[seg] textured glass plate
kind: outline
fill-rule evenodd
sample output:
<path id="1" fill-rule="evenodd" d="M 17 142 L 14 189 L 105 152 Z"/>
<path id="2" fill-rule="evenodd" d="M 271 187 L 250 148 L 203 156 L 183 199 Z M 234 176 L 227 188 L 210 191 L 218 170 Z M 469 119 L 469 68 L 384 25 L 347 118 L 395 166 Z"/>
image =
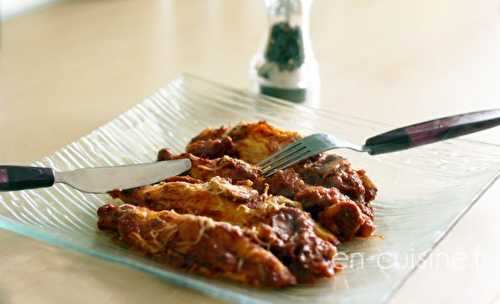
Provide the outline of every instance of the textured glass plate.
<path id="1" fill-rule="evenodd" d="M 355 240 L 340 247 L 340 256 L 347 268 L 334 279 L 323 281 L 315 285 L 276 290 L 262 290 L 218 280 L 212 280 L 172 270 L 119 247 L 105 234 L 96 230 L 96 209 L 108 200 L 108 196 L 83 194 L 63 185 L 45 189 L 0 194 L 0 227 L 62 247 L 109 260 L 151 273 L 179 285 L 189 287 L 222 299 L 245 303 L 267 302 L 280 303 L 379 303 L 386 302 L 451 228 L 498 176 L 500 167 L 500 147 L 469 141 L 455 140 L 404 152 L 375 157 L 343 151 L 338 152 L 349 158 L 355 167 L 366 169 L 381 191 L 375 203 L 377 232 L 381 237 L 373 237 L 367 240 Z M 366 138 L 386 128 L 378 124 L 331 112 L 290 105 L 276 100 L 254 96 L 191 76 L 184 75 L 111 122 L 35 164 L 54 167 L 59 170 L 69 170 L 81 167 L 126 164 L 153 161 L 159 149 L 165 146 L 181 152 L 190 138 L 204 128 L 245 121 L 266 120 L 279 127 L 299 131 L 305 134 L 322 131 L 360 143 Z"/>

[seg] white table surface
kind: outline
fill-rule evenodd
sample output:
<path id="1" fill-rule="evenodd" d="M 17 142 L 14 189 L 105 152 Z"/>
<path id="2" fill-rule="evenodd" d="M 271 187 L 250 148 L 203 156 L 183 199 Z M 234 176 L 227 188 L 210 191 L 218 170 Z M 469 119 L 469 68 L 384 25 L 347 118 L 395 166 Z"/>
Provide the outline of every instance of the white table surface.
<path id="1" fill-rule="evenodd" d="M 0 126 L 1 134 L 0 164 L 27 164 L 46 155 L 112 119 L 182 72 L 189 72 L 238 87 L 248 87 L 248 62 L 254 53 L 266 27 L 263 3 L 257 0 L 163 1 L 134 1 L 130 0 L 80 1 L 66 1 L 1 23 L 0 74 Z M 450 114 L 500 106 L 500 3 L 492 0 L 370 0 L 315 0 L 312 12 L 313 45 L 320 64 L 322 84 L 321 106 L 365 118 L 400 125 Z M 192 291 L 175 287 L 155 277 L 96 259 L 65 251 L 0 230 L 0 303 L 148 303 L 219 302 Z M 391 301 L 395 303 L 500 303 L 500 238 L 497 234 L 500 230 L 500 186 L 497 182 L 480 200 L 431 255 L 462 253 L 468 258 L 459 266 L 445 265 L 417 270 Z M 476 138 L 500 144 L 499 129 L 480 133 Z"/>

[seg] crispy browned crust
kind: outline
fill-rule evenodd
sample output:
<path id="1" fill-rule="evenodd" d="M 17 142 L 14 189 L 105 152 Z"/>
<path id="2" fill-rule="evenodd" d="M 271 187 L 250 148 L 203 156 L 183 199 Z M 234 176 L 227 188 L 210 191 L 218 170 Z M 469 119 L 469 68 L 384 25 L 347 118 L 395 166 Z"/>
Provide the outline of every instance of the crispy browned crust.
<path id="1" fill-rule="evenodd" d="M 153 210 L 173 210 L 179 213 L 207 216 L 215 220 L 231 223 L 248 229 L 249 233 L 257 242 L 277 256 L 292 272 L 300 282 L 311 282 L 319 278 L 334 276 L 336 266 L 333 260 L 336 250 L 333 244 L 338 242 L 334 236 L 318 228 L 308 214 L 300 209 L 300 205 L 281 196 L 262 195 L 248 186 L 234 185 L 219 177 L 214 177 L 208 182 L 203 184 L 183 182 L 170 182 L 114 193 L 114 196 L 128 203 L 147 207 Z"/>
<path id="2" fill-rule="evenodd" d="M 192 215 L 183 215 L 170 211 L 157 212 L 144 208 L 127 205 L 116 206 L 109 204 L 98 209 L 98 228 L 105 230 L 116 231 L 121 241 L 165 264 L 210 277 L 220 277 L 257 286 L 282 287 L 296 284 L 296 279 L 284 265 L 271 253 L 257 244 L 238 227 L 226 223 L 214 221 L 210 218 Z"/>
<path id="3" fill-rule="evenodd" d="M 275 152 L 294 141 L 300 138 L 299 133 L 295 132 L 281 130 L 272 126 L 265 121 L 254 123 L 239 124 L 231 129 L 223 127 L 216 129 L 205 129 L 200 134 L 193 138 L 186 148 L 186 152 L 192 153 L 194 155 L 205 158 L 214 158 L 223 157 L 224 155 L 236 157 L 250 164 L 256 164 L 269 155 Z"/>

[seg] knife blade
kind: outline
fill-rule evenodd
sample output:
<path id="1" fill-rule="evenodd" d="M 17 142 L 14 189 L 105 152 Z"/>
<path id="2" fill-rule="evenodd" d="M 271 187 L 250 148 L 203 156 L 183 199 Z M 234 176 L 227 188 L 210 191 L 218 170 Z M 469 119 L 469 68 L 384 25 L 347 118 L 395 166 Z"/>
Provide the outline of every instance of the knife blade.
<path id="1" fill-rule="evenodd" d="M 78 169 L 71 171 L 57 172 L 50 168 L 36 167 L 10 166 L 0 166 L 0 191 L 9 191 L 38 188 L 43 187 L 49 187 L 56 183 L 63 183 L 83 192 L 94 193 L 105 193 L 115 189 L 127 189 L 155 183 L 172 176 L 175 176 L 187 171 L 191 168 L 191 161 L 188 159 L 180 159 L 178 160 L 163 161 L 152 163 L 106 167 L 86 168 Z"/>

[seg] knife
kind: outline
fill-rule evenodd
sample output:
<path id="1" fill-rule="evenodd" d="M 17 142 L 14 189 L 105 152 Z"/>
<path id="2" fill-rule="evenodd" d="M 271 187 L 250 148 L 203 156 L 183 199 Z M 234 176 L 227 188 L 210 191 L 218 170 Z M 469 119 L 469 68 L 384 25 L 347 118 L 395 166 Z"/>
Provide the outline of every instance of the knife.
<path id="1" fill-rule="evenodd" d="M 63 183 L 83 192 L 94 193 L 106 193 L 112 190 L 119 189 L 127 189 L 155 183 L 169 177 L 177 175 L 187 171 L 191 168 L 191 161 L 188 159 L 179 159 L 152 163 L 107 167 L 85 168 L 62 172 L 57 172 L 50 168 L 43 167 L 11 166 L 0 166 L 0 191 L 12 191 L 45 187 L 49 187 L 57 183 Z"/>

